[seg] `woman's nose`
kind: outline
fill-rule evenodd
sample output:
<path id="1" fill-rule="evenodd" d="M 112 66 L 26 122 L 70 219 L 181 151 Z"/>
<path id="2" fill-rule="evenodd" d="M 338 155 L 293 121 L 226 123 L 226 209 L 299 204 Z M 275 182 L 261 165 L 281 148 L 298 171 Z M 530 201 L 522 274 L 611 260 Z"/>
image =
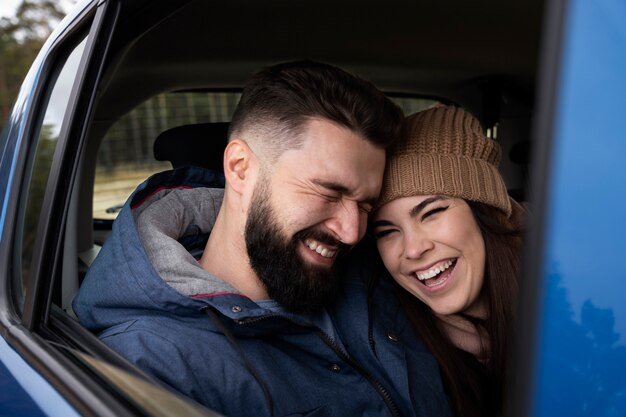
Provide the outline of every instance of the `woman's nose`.
<path id="1" fill-rule="evenodd" d="M 404 240 L 404 254 L 406 258 L 411 259 L 420 259 L 423 255 L 434 247 L 433 241 L 423 234 L 419 233 L 412 232 L 405 234 Z"/>

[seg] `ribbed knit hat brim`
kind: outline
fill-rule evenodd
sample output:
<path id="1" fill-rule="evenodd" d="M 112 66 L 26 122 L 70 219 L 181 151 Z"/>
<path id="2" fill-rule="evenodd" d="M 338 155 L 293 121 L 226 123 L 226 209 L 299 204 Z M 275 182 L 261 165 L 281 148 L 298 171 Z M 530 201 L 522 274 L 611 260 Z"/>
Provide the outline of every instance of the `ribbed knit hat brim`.
<path id="1" fill-rule="evenodd" d="M 452 107 L 437 107 L 409 116 L 406 120 L 407 133 L 405 139 L 396 144 L 389 150 L 382 191 L 376 208 L 396 199 L 416 195 L 444 195 L 482 203 L 495 207 L 510 215 L 511 207 L 506 186 L 498 170 L 501 153 L 500 147 L 495 140 L 486 137 L 477 119 L 463 109 Z"/>

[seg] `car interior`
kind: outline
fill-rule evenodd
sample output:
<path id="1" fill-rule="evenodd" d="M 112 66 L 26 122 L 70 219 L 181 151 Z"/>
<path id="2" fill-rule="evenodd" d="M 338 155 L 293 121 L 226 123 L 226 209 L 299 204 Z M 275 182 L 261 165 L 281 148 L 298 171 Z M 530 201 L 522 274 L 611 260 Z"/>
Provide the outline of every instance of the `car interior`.
<path id="1" fill-rule="evenodd" d="M 106 239 L 113 220 L 94 215 L 99 173 L 97 166 L 106 158 L 104 144 L 114 128 L 151 101 L 164 101 L 178 95 L 192 101 L 227 96 L 221 106 L 228 109 L 217 118 L 216 110 L 205 118 L 183 119 L 168 126 L 142 121 L 134 129 L 145 129 L 141 152 L 134 154 L 126 144 L 116 152 L 128 154 L 131 159 L 140 153 L 154 161 L 149 168 L 155 171 L 191 164 L 220 171 L 229 118 L 241 88 L 248 76 L 265 66 L 294 59 L 311 59 L 334 64 L 370 81 L 400 104 L 407 115 L 436 102 L 451 103 L 466 108 L 480 119 L 488 136 L 499 142 L 504 152 L 500 167 L 512 197 L 520 201 L 527 201 L 529 161 L 532 147 L 531 134 L 544 11 L 543 1 L 509 2 L 446 0 L 439 1 L 399 0 L 380 1 L 278 0 L 272 2 L 184 0 L 130 0 L 119 2 L 118 17 L 110 20 L 110 40 L 104 59 L 89 122 L 73 157 L 75 169 L 65 213 L 63 258 L 52 288 L 50 327 L 63 342 L 106 361 L 141 374 L 99 343 L 97 339 L 79 326 L 71 310 L 71 302 L 91 262 Z M 115 214 L 124 202 L 123 198 L 106 206 L 106 212 Z M 143 180 L 131 177 L 129 186 L 131 190 Z"/>

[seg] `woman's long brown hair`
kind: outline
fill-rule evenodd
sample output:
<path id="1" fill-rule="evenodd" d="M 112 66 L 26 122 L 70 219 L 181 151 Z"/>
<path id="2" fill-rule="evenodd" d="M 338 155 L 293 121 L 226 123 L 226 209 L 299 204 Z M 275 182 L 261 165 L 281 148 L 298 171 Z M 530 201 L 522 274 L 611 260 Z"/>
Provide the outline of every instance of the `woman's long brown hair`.
<path id="1" fill-rule="evenodd" d="M 397 286 L 400 300 L 415 328 L 438 361 L 445 386 L 458 416 L 484 416 L 495 415 L 501 412 L 505 393 L 505 384 L 507 380 L 508 360 L 518 295 L 518 279 L 522 240 L 521 224 L 518 217 L 508 218 L 500 211 L 484 204 L 468 201 L 470 207 L 480 229 L 485 243 L 486 259 L 484 283 L 480 296 L 485 299 L 487 310 L 487 317 L 483 320 L 465 315 L 463 316 L 477 327 L 482 327 L 488 338 L 482 341 L 483 346 L 488 346 L 490 358 L 484 367 L 468 354 L 455 347 L 438 325 L 438 320 L 430 308 L 415 297 Z M 519 205 L 513 208 L 519 210 Z"/>

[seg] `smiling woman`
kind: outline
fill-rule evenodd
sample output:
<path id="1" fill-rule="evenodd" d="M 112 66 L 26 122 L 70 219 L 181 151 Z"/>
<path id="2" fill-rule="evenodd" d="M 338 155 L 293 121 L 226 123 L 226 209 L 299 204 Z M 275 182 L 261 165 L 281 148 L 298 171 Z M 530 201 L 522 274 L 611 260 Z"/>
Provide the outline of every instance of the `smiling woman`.
<path id="1" fill-rule="evenodd" d="M 383 262 L 393 278 L 405 291 L 400 292 L 403 303 L 417 332 L 422 335 L 439 362 L 445 382 L 454 401 L 458 416 L 492 416 L 501 414 L 507 378 L 508 360 L 517 295 L 518 268 L 521 246 L 521 236 L 518 221 L 520 207 L 508 197 L 504 182 L 497 169 L 501 154 L 499 144 L 485 136 L 478 120 L 461 108 L 438 106 L 408 117 L 406 138 L 391 149 L 386 169 L 382 193 L 372 220 L 372 227 Z"/>
<path id="2" fill-rule="evenodd" d="M 486 313 L 485 300 L 479 297 L 483 284 L 485 265 L 485 245 L 478 225 L 468 204 L 462 199 L 428 195 L 401 198 L 391 201 L 379 209 L 376 215 L 373 223 L 379 249 L 389 270 L 401 286 L 425 303 L 438 315 L 464 314 L 484 320 Z"/>

